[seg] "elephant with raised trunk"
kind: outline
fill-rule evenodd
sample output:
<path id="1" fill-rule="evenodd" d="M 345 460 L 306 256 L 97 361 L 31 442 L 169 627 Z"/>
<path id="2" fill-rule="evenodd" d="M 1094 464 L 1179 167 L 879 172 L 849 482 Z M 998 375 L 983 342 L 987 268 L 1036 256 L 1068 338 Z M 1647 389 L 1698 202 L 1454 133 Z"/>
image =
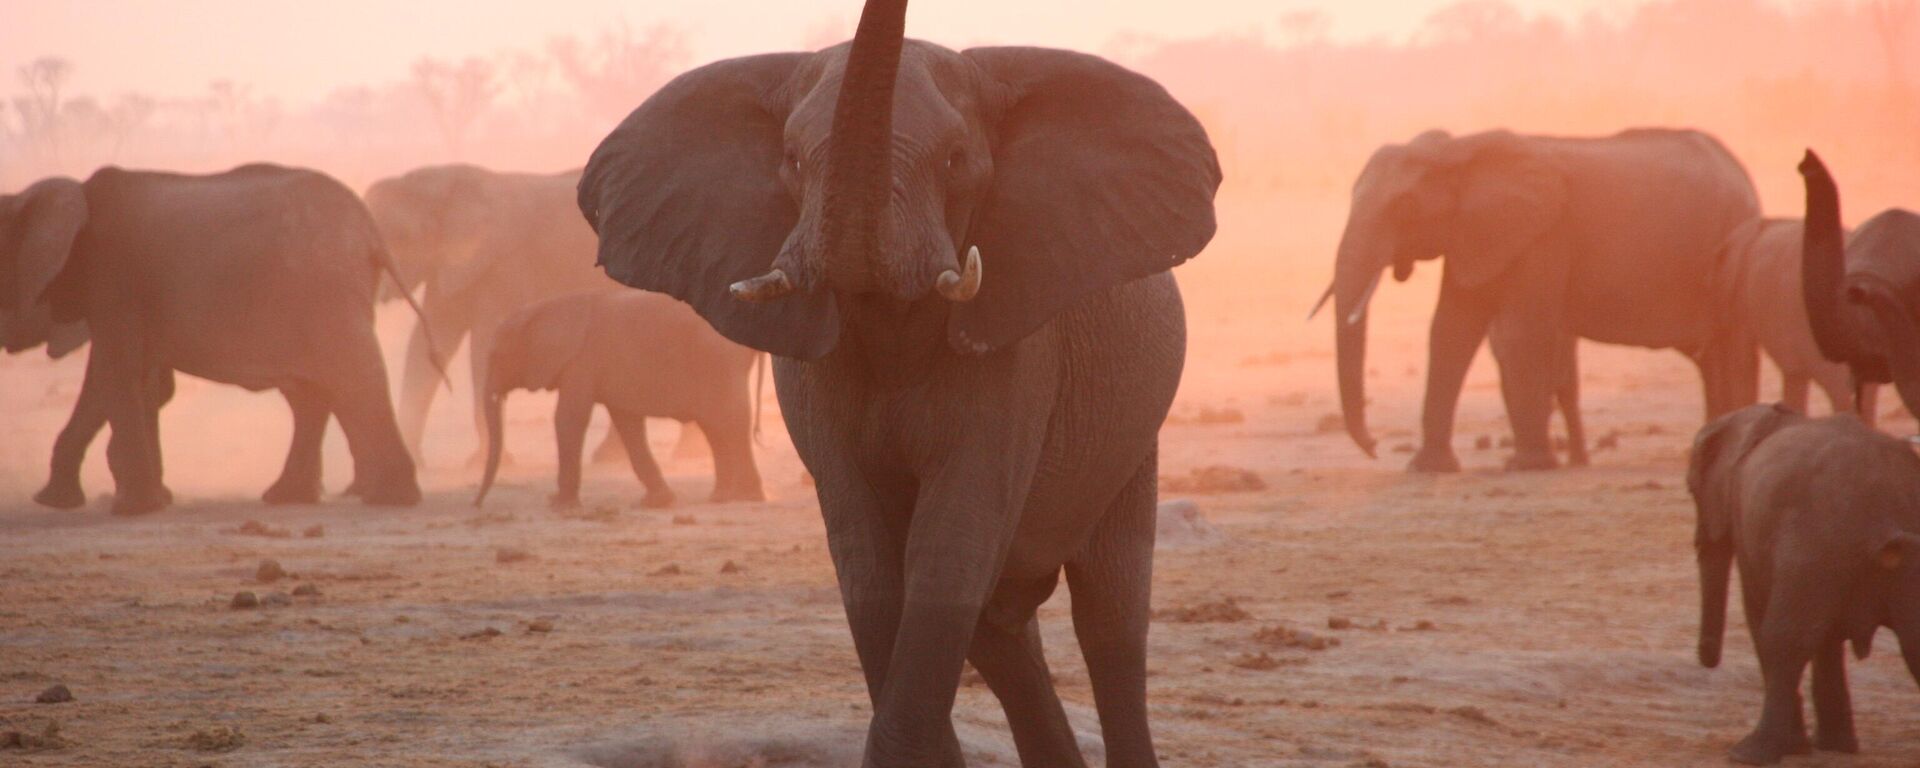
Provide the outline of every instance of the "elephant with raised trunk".
<path id="1" fill-rule="evenodd" d="M 423 433 L 440 377 L 428 350 L 431 342 L 441 345 L 449 356 L 470 336 L 473 391 L 478 394 L 498 324 L 517 310 L 554 297 L 621 288 L 593 266 L 597 239 L 578 213 L 574 200 L 580 171 L 549 174 L 503 173 L 468 165 L 429 166 L 374 183 L 364 197 L 397 262 L 407 293 L 424 284 L 423 318 L 412 334 L 402 375 L 398 416 L 403 434 L 416 459 L 421 461 Z M 473 418 L 482 453 L 486 443 L 483 397 L 475 395 Z M 617 449 L 617 437 L 608 438 Z"/>
<path id="2" fill-rule="evenodd" d="M 1711 422 L 1696 436 L 1687 479 L 1697 509 L 1696 544 L 1702 594 L 1698 660 L 1709 668 L 1720 663 L 1731 568 L 1738 563 L 1745 614 L 1764 682 L 1765 697 L 1760 719 L 1751 733 L 1732 747 L 1730 757 L 1745 764 L 1772 764 L 1785 755 L 1822 751 L 1858 752 L 1846 674 L 1845 647 L 1850 641 L 1857 657 L 1866 658 L 1879 627 L 1893 629 L 1910 673 L 1920 682 L 1920 460 L 1906 442 L 1878 433 L 1849 413 L 1814 420 L 1777 405 L 1754 405 Z M 1814 740 L 1807 738 L 1799 687 L 1810 663 L 1817 730 Z"/>
<path id="3" fill-rule="evenodd" d="M 1558 466 L 1547 431 L 1554 400 L 1571 380 L 1575 339 L 1680 350 L 1702 371 L 1708 417 L 1757 400 L 1758 353 L 1743 329 L 1725 321 L 1713 280 L 1734 228 L 1759 215 L 1756 193 L 1743 167 L 1717 140 L 1693 130 L 1637 129 L 1602 138 L 1546 137 L 1496 131 L 1456 137 L 1437 130 L 1376 151 L 1358 178 L 1327 295 L 1334 300 L 1340 398 L 1348 434 L 1371 457 L 1375 446 L 1365 415 L 1367 307 L 1385 269 L 1404 281 L 1418 261 L 1445 258 L 1440 294 L 1431 329 L 1421 445 L 1409 464 L 1414 471 L 1457 471 L 1460 465 L 1451 443 L 1457 404 L 1466 372 L 1483 340 L 1491 339 L 1516 448 L 1509 469 L 1542 469 Z"/>
<path id="4" fill-rule="evenodd" d="M 752 451 L 755 404 L 748 379 L 761 354 L 721 337 L 684 303 L 660 294 L 623 289 L 553 298 L 519 311 L 500 324 L 481 388 L 489 437 L 484 476 L 475 504 L 479 506 L 494 483 L 501 460 L 503 439 L 501 413 L 505 395 L 516 389 L 558 390 L 555 418 L 559 471 L 558 491 L 548 500 L 556 509 L 578 507 L 583 443 L 590 413 L 596 403 L 606 406 L 636 475 L 647 491 L 641 505 L 653 508 L 670 506 L 675 499 L 646 443 L 646 418 L 657 417 L 698 424 L 711 437 L 715 468 L 714 502 L 765 500 Z"/>
<path id="5" fill-rule="evenodd" d="M 776 388 L 790 434 L 815 486 L 850 627 L 873 707 L 865 766 L 962 766 L 951 713 L 963 664 L 970 661 L 1001 701 L 1025 766 L 1085 766 L 1049 674 L 1034 613 L 1065 573 L 1110 767 L 1157 766 L 1146 713 L 1146 647 L 1155 519 L 1157 436 L 1181 376 L 1185 350 L 1184 308 L 1169 269 L 1196 255 L 1212 238 L 1219 165 L 1201 124 L 1154 81 L 1094 56 L 1039 48 L 950 49 L 904 37 L 905 0 L 869 0 L 851 46 L 725 60 L 683 74 L 650 97 L 596 149 L 581 183 L 580 206 L 601 237 L 601 262 L 621 282 L 681 297 L 726 337 L 773 353 Z"/>
<path id="6" fill-rule="evenodd" d="M 1798 412 L 1809 413 L 1810 385 L 1818 384 L 1835 413 L 1856 411 L 1855 394 L 1845 366 L 1825 359 L 1813 335 L 1803 302 L 1802 269 L 1803 222 L 1799 219 L 1759 218 L 1737 229 L 1726 265 L 1733 321 L 1744 325 L 1781 375 L 1781 402 Z M 1871 426 L 1877 387 L 1867 385 L 1860 393 L 1859 415 Z"/>
<path id="7" fill-rule="evenodd" d="M 1806 227 L 1804 237 L 1803 278 L 1804 304 L 1818 348 L 1827 359 L 1847 366 L 1855 389 L 1864 391 L 1876 383 L 1892 382 L 1909 412 L 1920 414 L 1920 278 L 1920 214 L 1897 208 L 1885 210 L 1862 223 L 1848 239 L 1842 227 L 1838 187 L 1820 158 L 1809 149 L 1800 166 L 1806 188 Z"/>
<path id="8" fill-rule="evenodd" d="M 54 445 L 49 482 L 34 498 L 51 507 L 70 508 L 86 502 L 78 474 L 87 447 L 102 426 L 112 425 L 107 457 L 117 487 L 112 508 L 117 515 L 151 512 L 172 502 L 162 479 L 157 411 L 173 396 L 175 371 L 252 390 L 279 389 L 294 412 L 294 436 L 282 476 L 263 494 L 267 503 L 313 503 L 321 497 L 321 443 L 329 418 L 338 418 L 354 458 L 354 480 L 347 490 L 371 504 L 410 505 L 421 499 L 413 465 L 394 420 L 386 372 L 372 323 L 376 283 L 395 266 L 360 198 L 335 180 L 309 170 L 257 164 L 207 176 L 102 168 L 84 182 L 59 177 L 0 200 L 0 302 L 10 346 L 35 342 L 16 334 L 49 323 L 85 322 L 93 340 L 85 378 L 72 416 Z"/>

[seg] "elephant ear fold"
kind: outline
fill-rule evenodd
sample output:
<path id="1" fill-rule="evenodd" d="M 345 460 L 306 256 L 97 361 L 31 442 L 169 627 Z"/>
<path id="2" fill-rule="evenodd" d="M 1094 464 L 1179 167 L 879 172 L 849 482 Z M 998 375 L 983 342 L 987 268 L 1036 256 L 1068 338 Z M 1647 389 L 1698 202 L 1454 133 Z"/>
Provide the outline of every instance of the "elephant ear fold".
<path id="1" fill-rule="evenodd" d="M 1734 486 L 1736 466 L 1769 436 L 1800 415 L 1779 403 L 1767 405 L 1754 405 L 1723 415 L 1703 427 L 1696 436 L 1690 456 L 1687 478 L 1688 488 L 1702 514 L 1696 532 L 1696 544 L 1722 541 L 1732 535 L 1731 527 L 1737 498 Z"/>
<path id="2" fill-rule="evenodd" d="M 1480 287 L 1506 273 L 1561 218 L 1567 194 L 1563 172 L 1510 132 L 1498 131 L 1453 139 L 1425 134 L 1409 148 L 1422 155 L 1437 171 L 1457 177 L 1454 218 L 1456 224 L 1445 250 L 1448 277 L 1464 287 Z"/>
<path id="3" fill-rule="evenodd" d="M 733 299 L 728 285 L 766 272 L 798 219 L 797 207 L 778 176 L 784 157 L 784 130 L 792 99 L 787 84 L 811 54 L 788 53 L 754 56 L 717 62 L 682 74 L 647 99 L 598 146 L 585 168 L 578 190 L 579 208 L 600 237 L 598 262 L 613 279 L 630 286 L 665 293 L 688 303 L 722 335 L 743 345 L 785 356 L 812 359 L 828 353 L 839 339 L 839 320 L 831 295 L 824 291 L 797 293 L 776 301 L 754 304 Z"/>
<path id="4" fill-rule="evenodd" d="M 4 295 L 0 295 L 0 314 L 23 315 L 33 312 L 38 305 L 60 299 L 55 283 L 67 265 L 75 241 L 88 219 L 89 210 L 83 186 L 73 179 L 57 178 L 38 182 L 20 195 L 15 216 L 15 239 L 11 277 L 5 281 Z M 72 307 L 53 307 L 57 315 L 65 315 L 78 310 Z"/>
<path id="5" fill-rule="evenodd" d="M 1169 269 L 1197 255 L 1215 233 L 1214 195 L 1222 179 L 1217 157 L 1200 122 L 1153 80 L 1094 56 L 1040 48 L 976 48 L 964 52 L 987 76 L 1005 86 L 1006 100 L 992 137 L 994 181 L 974 215 L 967 244 L 980 248 L 984 282 L 973 301 L 955 306 L 949 329 L 950 343 L 961 352 L 984 352 L 1018 341 L 1082 298 L 1120 284 Z"/>

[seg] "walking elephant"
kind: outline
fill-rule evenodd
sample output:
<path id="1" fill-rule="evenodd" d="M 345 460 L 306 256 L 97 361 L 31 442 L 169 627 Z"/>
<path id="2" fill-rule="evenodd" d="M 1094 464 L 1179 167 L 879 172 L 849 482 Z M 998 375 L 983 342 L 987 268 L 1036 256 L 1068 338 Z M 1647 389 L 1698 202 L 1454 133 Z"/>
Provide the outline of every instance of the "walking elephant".
<path id="1" fill-rule="evenodd" d="M 1745 328 L 1781 373 L 1782 402 L 1799 413 L 1808 413 L 1810 384 L 1818 383 L 1835 413 L 1855 411 L 1855 394 L 1844 365 L 1824 359 L 1813 336 L 1802 297 L 1802 250 L 1804 226 L 1799 219 L 1767 218 L 1754 220 L 1737 228 L 1725 267 L 1731 272 L 1723 278 L 1731 291 L 1732 320 Z M 1871 426 L 1877 386 L 1867 385 L 1861 393 L 1860 415 Z"/>
<path id="2" fill-rule="evenodd" d="M 752 453 L 753 416 L 757 399 L 751 396 L 749 377 L 761 353 L 726 340 L 685 304 L 665 295 L 622 289 L 554 298 L 521 310 L 500 324 L 486 369 L 483 390 L 488 440 L 485 474 L 475 505 L 482 503 L 497 476 L 502 450 L 501 410 L 505 396 L 514 389 L 558 390 L 555 418 L 560 486 L 549 502 L 557 508 L 578 507 L 583 442 L 590 412 L 596 402 L 607 407 L 636 475 L 646 489 L 643 507 L 668 507 L 675 500 L 647 446 L 645 418 L 653 417 L 698 423 L 711 442 L 715 468 L 714 502 L 761 501 L 765 498 Z"/>
<path id="3" fill-rule="evenodd" d="M 1327 295 L 1334 300 L 1340 397 L 1347 431 L 1370 457 L 1376 444 L 1366 424 L 1364 383 L 1367 307 L 1384 269 L 1404 281 L 1419 261 L 1445 257 L 1442 285 L 1431 329 L 1421 445 L 1409 464 L 1413 471 L 1457 471 L 1460 465 L 1451 443 L 1455 412 L 1465 374 L 1482 341 L 1491 338 L 1515 445 L 1509 469 L 1544 469 L 1558 465 L 1547 434 L 1553 399 L 1568 373 L 1575 339 L 1680 350 L 1702 370 L 1708 417 L 1757 400 L 1758 353 L 1743 329 L 1724 321 L 1712 278 L 1735 227 L 1759 215 L 1755 189 L 1743 168 L 1723 146 L 1706 134 L 1685 130 L 1637 129 L 1602 138 L 1560 138 L 1495 131 L 1457 137 L 1436 130 L 1376 151 L 1358 178 Z"/>
<path id="4" fill-rule="evenodd" d="M 0 295 L 9 333 L 39 321 L 15 322 L 41 312 L 53 323 L 84 321 L 93 339 L 86 374 L 73 414 L 54 445 L 49 482 L 34 498 L 44 505 L 70 509 L 86 502 L 78 474 L 86 448 L 102 426 L 112 425 L 107 457 L 116 485 L 113 513 L 136 514 L 159 510 L 173 499 L 162 478 L 157 412 L 172 396 L 175 371 L 254 390 L 279 389 L 294 412 L 294 437 L 283 473 L 263 497 L 269 503 L 313 503 L 321 497 L 321 443 L 329 417 L 338 417 L 355 461 L 351 492 L 370 504 L 411 505 L 420 500 L 414 465 L 400 438 L 388 393 L 387 376 L 373 326 L 374 291 L 383 270 L 392 275 L 394 266 L 362 202 L 337 181 L 313 171 L 259 164 L 203 176 L 103 168 L 84 181 L 50 178 L 0 201 Z"/>
<path id="5" fill-rule="evenodd" d="M 620 287 L 594 268 L 596 237 L 579 215 L 574 201 L 579 171 L 551 174 L 501 173 L 465 164 L 421 168 L 374 184 L 366 192 L 366 201 L 404 276 L 403 290 L 410 292 L 424 284 L 424 317 L 411 338 L 402 375 L 399 415 L 403 435 L 417 460 L 421 458 L 423 432 L 439 379 L 428 352 L 429 339 L 442 345 L 449 356 L 471 335 L 472 383 L 477 394 L 498 324 L 514 311 L 549 298 Z M 473 418 L 481 446 L 470 463 L 477 464 L 486 443 L 483 397 L 475 395 Z"/>
<path id="6" fill-rule="evenodd" d="M 1157 436 L 1180 378 L 1185 352 L 1185 312 L 1169 269 L 1196 255 L 1212 238 L 1219 165 L 1201 124 L 1154 81 L 1094 56 L 1036 47 L 953 50 L 904 37 L 905 0 L 868 0 L 851 45 L 722 61 L 684 73 L 646 100 L 594 152 L 581 183 L 580 208 L 601 236 L 601 262 L 621 282 L 683 298 L 725 337 L 773 353 L 776 390 L 799 456 L 813 477 L 850 627 L 874 710 L 865 747 L 865 766 L 963 765 L 950 716 L 963 663 L 972 662 L 1004 706 L 1023 765 L 1085 766 L 1050 678 L 1034 613 L 1065 573 L 1110 767 L 1156 766 L 1146 713 L 1146 646 L 1155 518 Z"/>
<path id="7" fill-rule="evenodd" d="M 1864 392 L 1877 383 L 1892 382 L 1909 412 L 1920 414 L 1920 292 L 1920 214 L 1897 208 L 1885 210 L 1861 224 L 1848 239 L 1841 225 L 1839 194 L 1834 180 L 1818 156 L 1809 149 L 1800 167 L 1806 190 L 1806 220 L 1803 267 L 1804 306 L 1820 352 L 1829 360 L 1846 365 L 1854 386 Z"/>
<path id="8" fill-rule="evenodd" d="M 1697 510 L 1696 544 L 1702 592 L 1699 660 L 1707 668 L 1720 663 L 1731 565 L 1738 562 L 1745 613 L 1765 685 L 1765 702 L 1756 728 L 1731 749 L 1730 757 L 1745 764 L 1772 764 L 1785 755 L 1812 751 L 1858 752 L 1846 674 L 1845 646 L 1850 640 L 1857 656 L 1865 659 L 1880 626 L 1894 630 L 1910 673 L 1920 682 L 1920 461 L 1906 442 L 1875 432 L 1849 413 L 1813 420 L 1778 406 L 1754 405 L 1719 418 L 1701 430 L 1695 442 L 1687 479 Z M 1813 667 L 1812 691 L 1819 724 L 1814 742 L 1807 739 L 1799 685 L 1810 662 Z"/>

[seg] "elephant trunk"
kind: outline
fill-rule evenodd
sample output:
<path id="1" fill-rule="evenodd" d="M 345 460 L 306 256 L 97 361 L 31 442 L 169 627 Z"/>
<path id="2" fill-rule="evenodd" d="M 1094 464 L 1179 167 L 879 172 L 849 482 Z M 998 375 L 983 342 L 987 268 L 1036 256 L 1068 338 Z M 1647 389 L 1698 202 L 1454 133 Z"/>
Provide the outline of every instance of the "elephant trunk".
<path id="1" fill-rule="evenodd" d="M 1334 298 L 1338 378 L 1341 406 L 1347 432 L 1358 447 L 1370 457 L 1376 457 L 1376 443 L 1367 426 L 1365 388 L 1366 348 L 1368 320 L 1367 312 L 1371 297 L 1382 276 L 1383 267 L 1358 248 L 1353 247 L 1343 238 L 1331 292 Z"/>
<path id="2" fill-rule="evenodd" d="M 826 161 L 823 232 L 825 272 L 831 286 L 853 294 L 871 289 L 874 281 L 872 263 L 882 252 L 880 237 L 892 195 L 891 170 L 894 89 L 904 40 L 906 0 L 867 0 L 851 46 L 832 121 Z"/>
<path id="3" fill-rule="evenodd" d="M 488 441 L 484 472 L 480 488 L 473 503 L 475 507 L 481 507 L 496 478 L 502 456 L 504 443 L 502 414 L 504 398 L 508 387 L 504 382 L 505 378 L 499 369 L 501 362 L 501 347 L 497 346 L 492 359 L 488 362 L 480 396 L 484 398 L 483 409 Z"/>
<path id="4" fill-rule="evenodd" d="M 1733 557 L 1732 540 L 1704 542 L 1698 545 L 1697 557 L 1701 587 L 1701 612 L 1698 659 L 1703 667 L 1716 668 L 1721 660 L 1727 608 L 1731 566 Z"/>
<path id="5" fill-rule="evenodd" d="M 1809 150 L 1798 168 L 1804 180 L 1806 199 L 1802 257 L 1802 281 L 1803 297 L 1811 331 L 1823 356 L 1834 362 L 1851 362 L 1859 357 L 1858 350 L 1849 338 L 1841 315 L 1840 296 L 1844 270 L 1844 234 L 1841 226 L 1838 192 L 1834 181 L 1817 154 Z"/>

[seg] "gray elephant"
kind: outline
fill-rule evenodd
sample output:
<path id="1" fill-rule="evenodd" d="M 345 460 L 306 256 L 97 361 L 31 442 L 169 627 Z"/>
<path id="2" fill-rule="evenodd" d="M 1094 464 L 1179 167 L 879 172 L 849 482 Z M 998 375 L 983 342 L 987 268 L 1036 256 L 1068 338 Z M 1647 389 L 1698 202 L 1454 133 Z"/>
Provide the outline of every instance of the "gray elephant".
<path id="1" fill-rule="evenodd" d="M 78 403 L 54 446 L 49 482 L 34 498 L 49 507 L 72 508 L 86 502 L 78 474 L 86 448 L 103 425 L 113 426 L 107 456 L 116 483 L 115 514 L 149 513 L 170 503 L 172 496 L 162 481 L 157 412 L 172 396 L 174 371 L 255 390 L 279 389 L 294 412 L 294 440 L 282 475 L 263 495 L 268 503 L 313 503 L 321 497 L 321 443 L 329 417 L 338 417 L 355 460 L 351 493 L 374 505 L 412 505 L 420 499 L 414 465 L 398 434 L 373 321 L 374 292 L 383 270 L 392 275 L 394 266 L 360 198 L 333 179 L 309 170 L 258 164 L 204 176 L 103 168 L 84 182 L 53 177 L 0 202 L 0 276 L 9 346 L 29 346 L 37 340 L 19 336 L 34 327 L 85 321 L 93 343 Z"/>
<path id="2" fill-rule="evenodd" d="M 1731 563 L 1739 563 L 1744 607 L 1765 684 L 1765 703 L 1756 729 L 1732 748 L 1731 758 L 1747 764 L 1769 764 L 1814 748 L 1852 753 L 1858 750 L 1845 671 L 1845 644 L 1851 640 L 1856 656 L 1866 658 L 1876 631 L 1884 625 L 1896 633 L 1909 671 L 1920 681 L 1920 459 L 1906 442 L 1878 433 L 1849 413 L 1813 420 L 1782 406 L 1755 405 L 1724 416 L 1703 427 L 1695 441 L 1687 480 L 1697 508 L 1696 544 L 1702 590 L 1699 660 L 1707 668 L 1720 663 Z M 1813 696 L 1819 724 L 1815 741 L 1808 743 L 1799 691 L 1807 664 L 1813 664 Z"/>
<path id="3" fill-rule="evenodd" d="M 714 502 L 760 501 L 765 499 L 751 449 L 756 398 L 750 395 L 749 378 L 760 353 L 724 339 L 685 304 L 665 295 L 621 289 L 554 298 L 521 310 L 501 323 L 485 371 L 483 392 L 488 441 L 484 478 L 474 505 L 482 504 L 497 475 L 502 453 L 501 411 L 505 395 L 516 389 L 559 391 L 555 416 L 560 486 L 549 502 L 556 508 L 578 507 L 583 439 L 594 404 L 606 405 L 635 473 L 645 487 L 644 507 L 668 507 L 675 500 L 646 444 L 646 417 L 659 417 L 700 424 L 711 442 L 715 466 Z"/>
<path id="4" fill-rule="evenodd" d="M 1888 209 L 1863 222 L 1848 238 L 1842 227 L 1838 189 L 1831 175 L 1817 155 L 1809 149 L 1800 166 L 1806 188 L 1806 229 L 1803 244 L 1803 301 L 1817 346 L 1826 359 L 1846 365 L 1855 387 L 1864 391 L 1875 383 L 1892 382 L 1909 412 L 1920 414 L 1920 302 L 1920 215 L 1904 209 Z"/>
<path id="5" fill-rule="evenodd" d="M 515 311 L 546 299 L 594 290 L 616 290 L 621 288 L 593 266 L 597 240 L 580 216 L 574 201 L 580 171 L 551 174 L 501 173 L 466 164 L 425 167 L 372 184 L 365 195 L 367 203 L 399 266 L 408 293 L 424 284 L 424 318 L 411 337 L 402 376 L 399 415 L 402 431 L 415 457 L 420 458 L 425 423 L 440 380 L 429 352 L 430 343 L 438 343 L 451 355 L 470 334 L 473 390 L 478 393 L 497 325 Z M 486 441 L 482 398 L 475 396 L 473 417 L 483 448 Z"/>
<path id="6" fill-rule="evenodd" d="M 961 52 L 904 38 L 905 0 L 869 0 L 851 46 L 726 60 L 685 73 L 652 95 L 595 150 L 581 183 L 580 206 L 601 237 L 601 262 L 619 281 L 683 298 L 726 337 L 775 354 L 775 383 L 788 428 L 816 488 L 845 609 L 874 709 L 865 747 L 865 766 L 963 765 L 950 714 L 963 663 L 971 661 L 1000 700 L 1025 766 L 1085 766 L 1049 676 L 1034 613 L 1065 573 L 1110 767 L 1156 766 L 1146 710 L 1146 648 L 1155 518 L 1157 435 L 1180 379 L 1185 349 L 1184 309 L 1169 269 L 1196 255 L 1212 238 L 1219 165 L 1201 124 L 1155 82 L 1097 57 L 1041 48 L 976 48 Z"/>
<path id="7" fill-rule="evenodd" d="M 1725 266 L 1731 272 L 1721 278 L 1729 290 L 1730 318 L 1746 329 L 1781 373 L 1782 402 L 1797 411 L 1808 414 L 1810 384 L 1818 383 L 1835 413 L 1856 411 L 1855 397 L 1846 366 L 1824 359 L 1813 336 L 1802 297 L 1802 251 L 1804 226 L 1801 220 L 1770 217 L 1751 221 L 1736 230 Z M 1869 385 L 1860 393 L 1862 401 L 1857 412 L 1872 425 L 1876 387 Z"/>
<path id="8" fill-rule="evenodd" d="M 1458 137 L 1437 130 L 1377 151 L 1359 175 L 1327 295 L 1334 299 L 1340 399 L 1348 433 L 1370 457 L 1376 445 L 1366 423 L 1364 383 L 1367 307 L 1384 269 L 1403 281 L 1419 261 L 1446 257 L 1439 299 L 1432 322 L 1421 445 L 1409 464 L 1414 471 L 1457 471 L 1460 465 L 1452 446 L 1455 411 L 1466 372 L 1482 341 L 1490 337 L 1516 447 L 1509 469 L 1544 469 L 1558 465 L 1547 432 L 1554 399 L 1567 381 L 1576 338 L 1683 351 L 1701 368 L 1709 417 L 1757 400 L 1758 352 L 1741 327 L 1723 321 L 1712 279 L 1734 228 L 1759 215 L 1756 193 L 1744 169 L 1720 143 L 1703 133 L 1682 130 L 1637 129 L 1602 138 L 1544 137 L 1496 131 Z"/>

